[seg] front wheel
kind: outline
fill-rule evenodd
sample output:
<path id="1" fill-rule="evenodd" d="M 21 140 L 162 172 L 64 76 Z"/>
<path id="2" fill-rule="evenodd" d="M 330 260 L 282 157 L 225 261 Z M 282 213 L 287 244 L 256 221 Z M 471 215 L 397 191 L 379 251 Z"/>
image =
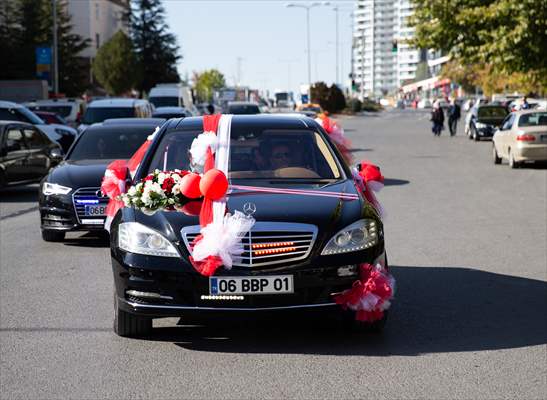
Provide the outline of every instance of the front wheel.
<path id="1" fill-rule="evenodd" d="M 113 328 L 116 334 L 123 337 L 146 337 L 151 335 L 152 331 L 152 318 L 143 317 L 132 314 L 120 309 L 117 296 L 114 292 L 114 306 L 115 312 Z"/>
<path id="2" fill-rule="evenodd" d="M 42 238 L 44 241 L 49 242 L 60 242 L 64 240 L 65 236 L 65 232 L 60 231 L 48 230 L 42 230 L 41 232 Z"/>

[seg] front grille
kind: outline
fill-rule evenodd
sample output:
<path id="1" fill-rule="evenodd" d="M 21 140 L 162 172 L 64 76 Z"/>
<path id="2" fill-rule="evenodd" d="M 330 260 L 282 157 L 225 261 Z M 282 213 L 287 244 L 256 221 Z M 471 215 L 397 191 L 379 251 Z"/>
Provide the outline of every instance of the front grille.
<path id="1" fill-rule="evenodd" d="M 101 192 L 99 187 L 91 187 L 89 188 L 81 188 L 75 191 L 73 195 L 73 202 L 77 217 L 79 223 L 86 223 L 85 219 L 94 220 L 100 220 L 104 222 L 105 216 L 94 216 L 85 214 L 85 209 L 86 205 L 102 205 L 107 206 L 109 199 L 106 197 L 96 195 Z M 81 221 L 83 217 L 84 221 Z"/>
<path id="2" fill-rule="evenodd" d="M 308 257 L 313 247 L 317 234 L 317 230 L 316 226 L 308 224 L 273 222 L 256 222 L 250 233 L 246 234 L 242 239 L 244 250 L 239 261 L 234 263 L 235 266 L 246 267 L 253 267 L 292 262 L 304 259 Z M 192 252 L 192 242 L 199 234 L 200 226 L 191 226 L 181 229 L 182 237 L 188 250 Z"/>

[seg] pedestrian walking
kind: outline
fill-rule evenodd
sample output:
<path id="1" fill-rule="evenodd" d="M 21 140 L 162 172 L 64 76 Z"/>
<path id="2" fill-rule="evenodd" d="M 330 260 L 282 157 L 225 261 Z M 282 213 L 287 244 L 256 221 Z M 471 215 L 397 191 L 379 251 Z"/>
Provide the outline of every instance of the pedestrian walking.
<path id="1" fill-rule="evenodd" d="M 461 117 L 461 109 L 459 105 L 455 100 L 456 99 L 452 99 L 450 103 L 450 105 L 448 109 L 448 123 L 450 134 L 451 136 L 455 136 L 457 131 L 457 124 L 459 120 Z"/>
<path id="2" fill-rule="evenodd" d="M 436 100 L 433 105 L 433 108 L 431 116 L 432 126 L 432 131 L 435 136 L 440 136 L 441 132 L 444 128 L 444 113 L 440 105 L 440 104 L 439 100 Z"/>

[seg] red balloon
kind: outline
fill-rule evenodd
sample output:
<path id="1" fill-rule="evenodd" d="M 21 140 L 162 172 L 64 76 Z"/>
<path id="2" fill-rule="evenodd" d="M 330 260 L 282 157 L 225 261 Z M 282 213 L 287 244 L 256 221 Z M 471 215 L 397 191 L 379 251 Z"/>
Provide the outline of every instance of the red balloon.
<path id="1" fill-rule="evenodd" d="M 182 178 L 180 184 L 180 191 L 185 197 L 193 199 L 201 197 L 200 186 L 200 182 L 201 178 L 198 174 L 194 173 L 189 173 Z"/>
<path id="2" fill-rule="evenodd" d="M 228 181 L 225 174 L 221 171 L 217 169 L 211 169 L 205 173 L 201 180 L 199 185 L 202 194 L 206 197 L 212 200 L 217 200 L 221 198 L 225 195 L 228 188 Z"/>

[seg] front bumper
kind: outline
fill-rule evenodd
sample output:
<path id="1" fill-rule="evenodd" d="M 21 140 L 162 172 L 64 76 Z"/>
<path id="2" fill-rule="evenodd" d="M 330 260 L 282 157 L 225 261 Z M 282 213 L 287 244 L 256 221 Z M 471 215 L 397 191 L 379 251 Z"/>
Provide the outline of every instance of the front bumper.
<path id="1" fill-rule="evenodd" d="M 82 220 L 78 218 L 74 205 L 72 194 L 64 195 L 45 195 L 40 192 L 39 202 L 39 206 L 41 225 L 41 230 L 70 231 L 104 231 L 104 218 L 96 218 L 90 219 L 93 223 L 86 223 L 86 220 Z"/>
<path id="2" fill-rule="evenodd" d="M 356 267 L 356 274 L 351 276 L 338 276 L 338 268 L 344 266 L 379 262 L 385 265 L 385 253 L 379 249 L 371 249 L 351 255 L 320 257 L 323 261 L 319 263 L 308 260 L 296 265 L 255 268 L 234 267 L 230 270 L 220 270 L 216 276 L 247 276 L 292 275 L 294 282 L 294 293 L 289 294 L 230 296 L 221 296 L 215 297 L 209 295 L 209 278 L 199 275 L 185 259 L 150 257 L 127 253 L 112 249 L 112 264 L 116 291 L 119 307 L 123 310 L 134 314 L 156 318 L 163 317 L 179 317 L 190 312 L 233 312 L 289 310 L 302 309 L 324 309 L 336 306 L 331 295 L 348 289 L 358 277 Z M 162 297 L 146 298 L 133 296 L 127 291 L 154 293 Z"/>
<path id="3" fill-rule="evenodd" d="M 478 128 L 476 128 L 477 135 L 481 138 L 492 138 L 496 130 L 494 126 L 487 125 L 489 126 Z"/>

